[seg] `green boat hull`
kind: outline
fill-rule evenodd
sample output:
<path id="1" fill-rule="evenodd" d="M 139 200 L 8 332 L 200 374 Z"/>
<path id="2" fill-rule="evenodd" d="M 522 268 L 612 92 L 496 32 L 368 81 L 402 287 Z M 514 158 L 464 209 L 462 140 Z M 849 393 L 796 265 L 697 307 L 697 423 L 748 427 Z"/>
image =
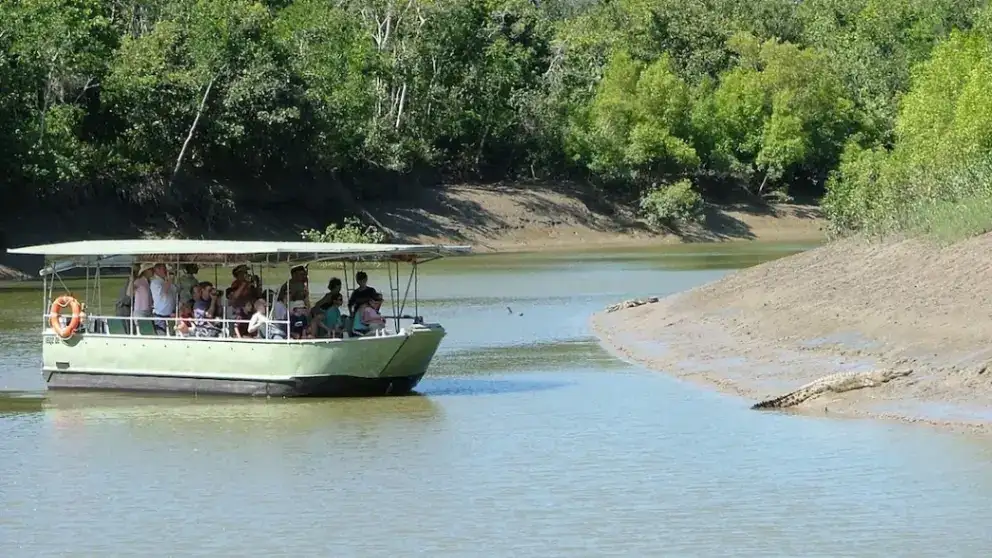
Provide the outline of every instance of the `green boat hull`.
<path id="1" fill-rule="evenodd" d="M 445 334 L 442 326 L 431 324 L 408 327 L 393 335 L 339 340 L 271 341 L 230 339 L 205 339 L 152 336 L 78 334 L 68 340 L 61 340 L 49 332 L 43 336 L 43 376 L 49 389 L 114 390 L 291 397 L 302 396 L 362 396 L 406 394 L 413 390 L 423 377 Z"/>

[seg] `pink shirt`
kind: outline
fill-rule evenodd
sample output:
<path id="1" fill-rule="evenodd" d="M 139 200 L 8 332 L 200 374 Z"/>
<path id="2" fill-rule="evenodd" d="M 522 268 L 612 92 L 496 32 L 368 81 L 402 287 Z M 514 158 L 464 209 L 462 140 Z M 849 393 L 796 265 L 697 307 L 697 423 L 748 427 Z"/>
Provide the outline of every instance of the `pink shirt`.
<path id="1" fill-rule="evenodd" d="M 379 312 L 375 309 L 370 306 L 365 306 L 362 311 L 362 322 L 367 325 L 376 324 L 384 324 L 385 320 L 384 320 Z"/>
<path id="2" fill-rule="evenodd" d="M 148 280 L 144 278 L 137 278 L 133 283 L 134 300 L 133 305 L 133 309 L 136 314 L 140 312 L 150 312 L 152 308 L 152 295 Z"/>

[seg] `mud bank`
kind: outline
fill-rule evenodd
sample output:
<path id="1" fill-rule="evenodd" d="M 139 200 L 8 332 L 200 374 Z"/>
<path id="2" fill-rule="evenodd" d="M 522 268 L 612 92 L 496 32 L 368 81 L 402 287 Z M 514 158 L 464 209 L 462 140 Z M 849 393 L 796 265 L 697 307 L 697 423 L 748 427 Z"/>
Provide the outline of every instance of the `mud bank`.
<path id="1" fill-rule="evenodd" d="M 745 240 L 782 241 L 818 241 L 824 238 L 824 220 L 816 206 L 785 204 L 771 206 L 711 205 L 707 207 L 703 221 L 676 234 L 653 231 L 627 206 L 606 200 L 602 194 L 591 189 L 565 184 L 488 184 L 484 185 L 450 185 L 443 188 L 423 190 L 419 197 L 396 204 L 382 204 L 368 209 L 396 237 L 412 243 L 470 243 L 480 251 L 543 251 L 686 242 L 711 242 Z"/>
<path id="2" fill-rule="evenodd" d="M 703 222 L 672 235 L 650 230 L 629 206 L 610 201 L 595 189 L 560 183 L 502 184 L 450 185 L 415 190 L 403 200 L 354 206 L 366 213 L 362 217 L 384 228 L 393 242 L 472 244 L 478 252 L 499 251 L 535 251 L 591 249 L 664 243 L 751 240 L 808 242 L 823 240 L 824 222 L 817 207 L 805 205 L 750 206 L 746 205 L 708 206 Z M 302 229 L 323 228 L 341 216 L 328 214 L 328 208 L 301 211 L 297 209 L 253 210 L 238 207 L 229 214 L 206 222 L 159 216 L 154 220 L 141 220 L 129 215 L 126 208 L 93 204 L 54 221 L 42 212 L 23 212 L 2 222 L 8 246 L 95 239 L 175 236 L 193 238 L 299 240 Z M 0 249 L 0 265 L 9 265 L 9 279 L 16 279 L 18 270 L 39 269 L 37 258 L 8 256 Z"/>
<path id="3" fill-rule="evenodd" d="M 992 432 L 992 261 L 992 233 L 942 248 L 920 240 L 870 242 L 860 239 L 845 240 L 734 273 L 720 280 L 649 304 L 592 317 L 593 328 L 606 344 L 616 352 L 647 367 L 711 385 L 742 397 L 742 406 L 788 392 L 818 378 L 838 372 L 884 368 L 912 368 L 912 374 L 877 387 L 815 397 L 793 408 L 798 411 L 905 420 L 952 428 Z"/>
<path id="4" fill-rule="evenodd" d="M 29 279 L 31 276 L 24 272 L 4 265 L 0 265 L 0 281 L 17 281 Z"/>

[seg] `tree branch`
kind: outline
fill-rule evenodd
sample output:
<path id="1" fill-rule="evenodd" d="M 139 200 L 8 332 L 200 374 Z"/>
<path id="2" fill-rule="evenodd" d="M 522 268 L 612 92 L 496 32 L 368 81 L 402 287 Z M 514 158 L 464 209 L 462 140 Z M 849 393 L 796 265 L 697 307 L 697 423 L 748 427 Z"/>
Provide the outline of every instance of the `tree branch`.
<path id="1" fill-rule="evenodd" d="M 407 86 L 406 82 L 403 82 L 402 88 L 399 99 L 398 109 L 397 111 L 394 129 L 399 129 L 402 115 L 404 107 L 404 102 L 406 98 Z"/>
<path id="2" fill-rule="evenodd" d="M 196 129 L 203 113 L 210 93 L 215 82 L 219 77 L 221 72 L 217 72 L 212 78 L 208 84 L 201 99 L 197 112 L 191 126 L 187 137 L 178 156 L 174 170 L 168 186 L 172 186 L 181 168 L 183 160 L 189 145 L 195 134 Z"/>

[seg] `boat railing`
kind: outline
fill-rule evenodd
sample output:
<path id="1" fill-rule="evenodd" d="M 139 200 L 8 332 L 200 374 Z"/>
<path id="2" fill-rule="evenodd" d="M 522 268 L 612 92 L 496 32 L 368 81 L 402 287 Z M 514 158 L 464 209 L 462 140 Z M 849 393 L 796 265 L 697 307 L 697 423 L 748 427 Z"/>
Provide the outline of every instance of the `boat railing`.
<path id="1" fill-rule="evenodd" d="M 250 334 L 246 337 L 236 334 L 238 324 L 249 324 L 251 319 L 213 318 L 185 318 L 179 317 L 98 315 L 86 314 L 77 331 L 89 335 L 124 336 L 158 336 L 205 340 L 234 339 L 281 341 L 299 341 L 289 335 L 290 320 L 275 320 L 269 319 L 267 323 L 277 325 L 284 335 L 270 339 L 264 337 L 265 325 L 255 334 Z M 341 332 L 341 338 L 375 337 L 394 334 L 385 327 L 362 335 L 351 334 L 347 331 Z M 401 316 L 382 316 L 389 319 L 411 320 L 415 323 L 423 323 L 423 317 L 403 315 Z M 197 328 L 207 329 L 208 326 L 197 326 L 196 322 L 207 322 L 210 330 L 216 330 L 216 335 L 197 335 Z M 156 330 L 154 322 L 166 322 L 166 331 Z M 46 333 L 51 331 L 48 322 L 50 315 L 46 313 L 43 317 Z M 67 315 L 62 315 L 59 320 L 64 328 L 71 318 Z M 182 321 L 188 326 L 188 331 L 184 333 L 179 327 Z M 317 339 L 334 339 L 327 337 L 317 337 Z"/>

